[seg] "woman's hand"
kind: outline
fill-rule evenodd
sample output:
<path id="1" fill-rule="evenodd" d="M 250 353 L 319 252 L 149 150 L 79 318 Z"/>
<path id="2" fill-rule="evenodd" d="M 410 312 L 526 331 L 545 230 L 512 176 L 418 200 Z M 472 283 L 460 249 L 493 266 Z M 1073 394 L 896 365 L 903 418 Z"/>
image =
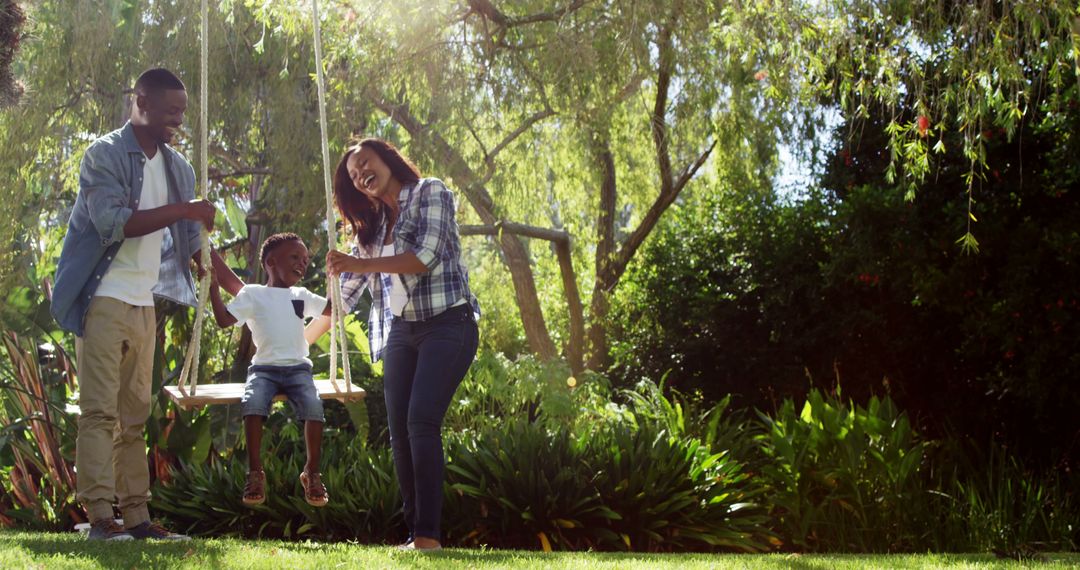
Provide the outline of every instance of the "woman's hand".
<path id="1" fill-rule="evenodd" d="M 364 260 L 355 257 L 336 250 L 331 250 L 328 254 L 326 260 L 327 273 L 330 275 L 339 275 L 344 272 L 359 273 L 364 273 Z"/>

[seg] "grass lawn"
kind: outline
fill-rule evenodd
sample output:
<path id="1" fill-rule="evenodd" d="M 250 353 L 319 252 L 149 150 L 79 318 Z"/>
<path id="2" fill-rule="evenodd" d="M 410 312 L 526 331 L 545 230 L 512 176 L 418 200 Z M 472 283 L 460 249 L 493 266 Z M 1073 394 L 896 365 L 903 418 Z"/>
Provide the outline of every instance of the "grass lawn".
<path id="1" fill-rule="evenodd" d="M 1080 554 L 1051 554 L 1045 563 L 1029 563 L 999 560 L 990 555 L 782 555 L 630 554 L 608 553 L 546 553 L 514 551 L 447 549 L 439 553 L 425 554 L 399 551 L 390 547 L 335 543 L 331 544 L 225 539 L 197 539 L 189 543 L 132 542 L 107 544 L 88 543 L 81 535 L 3 531 L 0 535 L 0 569 L 36 568 L 126 568 L 272 569 L 387 568 L 492 568 L 641 569 L 668 568 L 673 569 L 721 568 L 744 569 L 796 569 L 817 570 L 878 568 L 883 569 L 945 568 L 968 569 L 1046 567 L 1055 568 L 1080 568 Z"/>

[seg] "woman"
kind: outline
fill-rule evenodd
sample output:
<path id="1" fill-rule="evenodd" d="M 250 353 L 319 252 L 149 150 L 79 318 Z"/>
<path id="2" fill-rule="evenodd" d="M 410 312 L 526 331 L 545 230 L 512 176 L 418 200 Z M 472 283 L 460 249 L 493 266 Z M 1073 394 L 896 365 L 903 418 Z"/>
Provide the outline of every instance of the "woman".
<path id="1" fill-rule="evenodd" d="M 372 361 L 384 359 L 384 389 L 391 443 L 409 536 L 405 549 L 440 549 L 440 525 L 444 463 L 441 435 L 442 421 L 453 395 L 475 357 L 478 343 L 476 316 L 479 312 L 478 302 L 469 289 L 467 272 L 462 262 L 453 193 L 438 179 L 422 179 L 419 170 L 389 142 L 369 137 L 346 151 L 336 170 L 333 187 L 336 207 L 353 235 L 352 256 L 333 250 L 327 256 L 327 272 L 341 277 L 342 300 L 346 310 L 352 310 L 366 287 L 371 291 L 373 300 L 369 316 L 369 337 Z M 309 339 L 316 338 L 329 329 L 329 319 L 321 319 L 312 324 Z"/>

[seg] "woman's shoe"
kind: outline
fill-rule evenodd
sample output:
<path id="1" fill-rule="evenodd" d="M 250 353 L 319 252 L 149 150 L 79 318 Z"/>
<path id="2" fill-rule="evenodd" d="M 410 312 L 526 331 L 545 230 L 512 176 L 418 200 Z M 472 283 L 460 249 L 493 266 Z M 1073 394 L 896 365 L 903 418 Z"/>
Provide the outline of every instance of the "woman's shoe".
<path id="1" fill-rule="evenodd" d="M 437 540 L 421 537 L 417 538 L 403 547 L 404 550 L 411 550 L 429 552 L 442 550 L 441 544 Z M 419 539 L 419 545 L 417 542 Z"/>

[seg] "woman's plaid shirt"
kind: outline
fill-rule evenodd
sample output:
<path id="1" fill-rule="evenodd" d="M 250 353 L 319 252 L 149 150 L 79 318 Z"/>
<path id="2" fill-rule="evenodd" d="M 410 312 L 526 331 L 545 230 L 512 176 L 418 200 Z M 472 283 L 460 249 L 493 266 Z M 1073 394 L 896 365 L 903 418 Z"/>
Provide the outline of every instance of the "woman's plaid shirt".
<path id="1" fill-rule="evenodd" d="M 393 230 L 393 238 L 396 252 L 412 251 L 429 270 L 426 274 L 400 274 L 408 299 L 400 317 L 408 321 L 422 321 L 438 315 L 463 299 L 472 307 L 475 317 L 480 313 L 477 300 L 469 288 L 467 270 L 462 262 L 454 195 L 439 179 L 422 179 L 417 184 L 404 185 L 398 199 L 402 212 Z M 390 308 L 391 275 L 382 273 L 341 273 L 342 301 L 347 311 L 352 312 L 365 290 L 369 290 L 372 295 L 368 332 L 372 363 L 381 359 L 394 316 Z M 362 247 L 353 240 L 352 255 L 362 258 L 382 257 L 386 223 L 379 228 L 375 244 L 370 249 Z"/>

